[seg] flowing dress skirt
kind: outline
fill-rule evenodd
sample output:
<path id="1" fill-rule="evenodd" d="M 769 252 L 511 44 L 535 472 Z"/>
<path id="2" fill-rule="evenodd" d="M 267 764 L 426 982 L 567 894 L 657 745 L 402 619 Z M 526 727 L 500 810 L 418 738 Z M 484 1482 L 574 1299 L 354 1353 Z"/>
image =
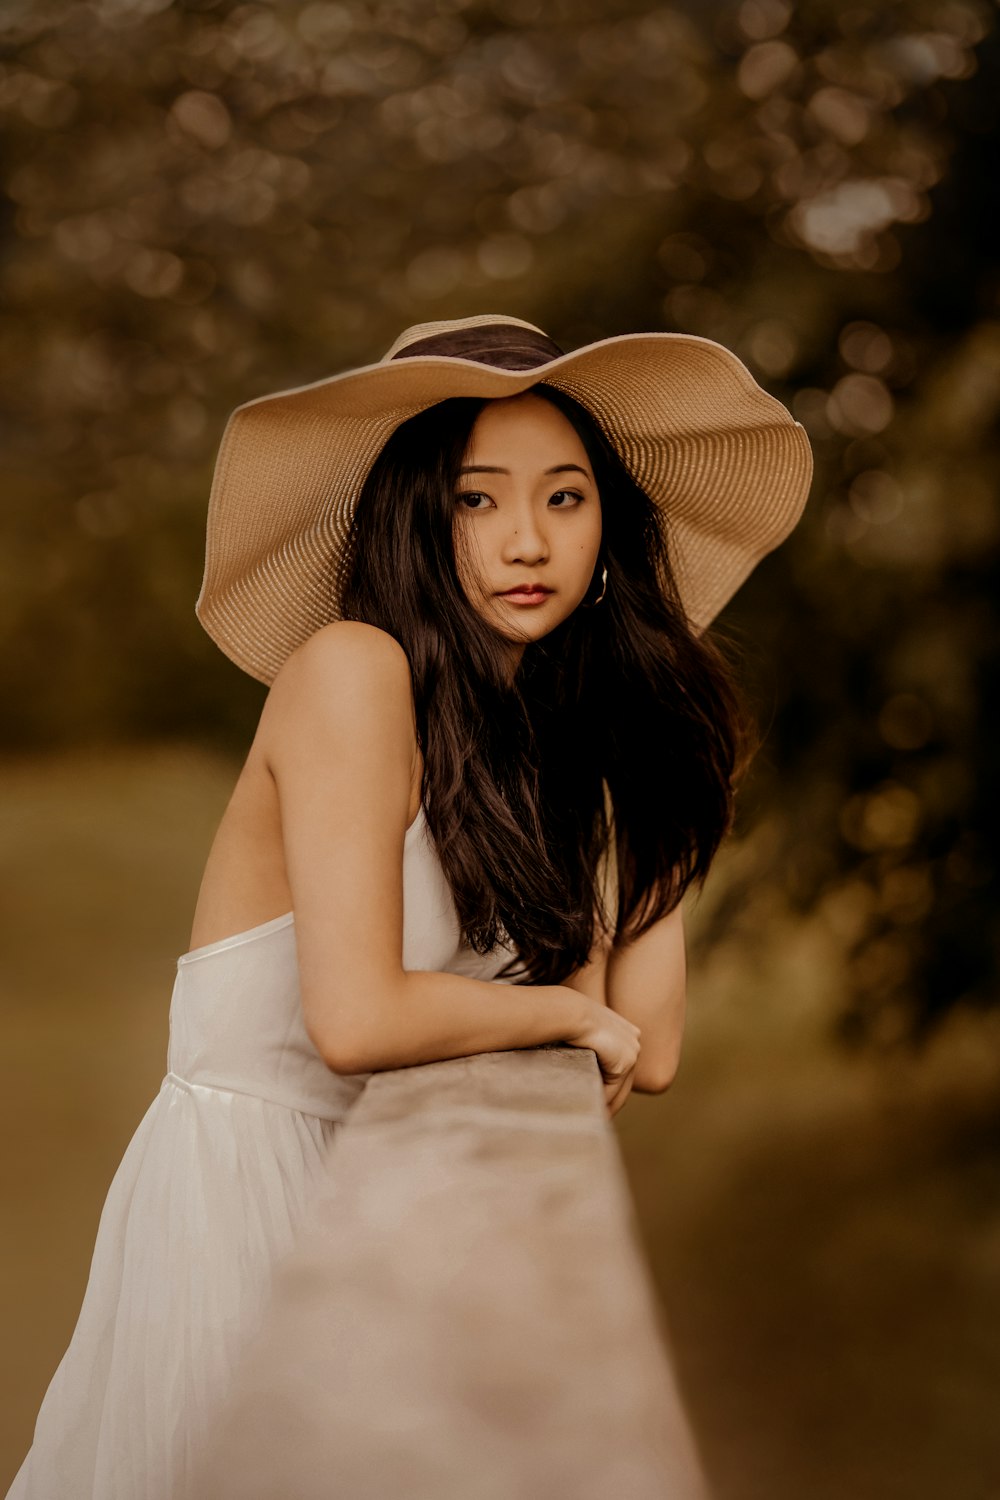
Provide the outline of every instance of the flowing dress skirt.
<path id="1" fill-rule="evenodd" d="M 274 1264 L 287 1251 L 337 1125 L 369 1075 L 340 1076 L 328 1070 L 304 1031 L 292 913 L 179 958 L 170 1011 L 169 1071 L 124 1154 L 103 1206 L 86 1292 L 75 1331 L 39 1409 L 33 1444 L 9 1491 L 8 1500 L 180 1500 L 241 1353 L 262 1318 Z"/>

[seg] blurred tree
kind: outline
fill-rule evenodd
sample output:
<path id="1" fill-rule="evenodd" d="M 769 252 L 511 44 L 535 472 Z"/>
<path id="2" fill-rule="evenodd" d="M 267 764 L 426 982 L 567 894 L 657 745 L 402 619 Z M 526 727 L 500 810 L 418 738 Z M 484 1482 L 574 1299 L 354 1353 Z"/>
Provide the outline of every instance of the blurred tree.
<path id="1" fill-rule="evenodd" d="M 719 634 L 739 640 L 771 734 L 744 797 L 740 831 L 758 830 L 755 868 L 719 905 L 705 941 L 752 909 L 756 891 L 780 889 L 804 911 L 823 904 L 851 952 L 854 983 L 843 1034 L 890 1044 L 924 1037 L 953 1003 L 995 1001 L 996 796 L 988 776 L 996 714 L 984 689 L 997 658 L 996 412 L 1000 397 L 996 259 L 987 231 L 1000 70 L 994 9 L 976 0 L 899 0 L 891 7 L 823 0 L 661 5 L 597 0 L 316 0 L 278 5 L 176 0 L 11 0 L 0 19 L 2 406 L 9 474 L 0 602 L 8 748 L 93 738 L 193 735 L 243 749 L 258 714 L 263 689 L 229 668 L 194 620 L 211 464 L 226 414 L 239 401 L 377 357 L 405 323 L 495 308 L 541 322 L 566 348 L 616 332 L 673 326 L 732 345 L 808 427 L 818 456 L 815 495 L 793 539 L 761 567 L 719 621 Z"/>

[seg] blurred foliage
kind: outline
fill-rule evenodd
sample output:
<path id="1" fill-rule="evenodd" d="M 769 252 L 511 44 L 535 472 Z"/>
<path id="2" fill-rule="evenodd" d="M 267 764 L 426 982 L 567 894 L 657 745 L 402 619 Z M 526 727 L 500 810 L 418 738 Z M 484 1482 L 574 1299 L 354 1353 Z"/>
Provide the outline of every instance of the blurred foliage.
<path id="1" fill-rule="evenodd" d="M 995 788 L 998 512 L 995 484 L 1000 373 L 997 264 L 988 226 L 1000 68 L 994 8 L 978 0 L 653 5 L 622 0 L 343 0 L 234 5 L 192 0 L 7 0 L 0 22 L 2 145 L 2 420 L 8 475 L 0 581 L 0 693 L 13 710 L 2 741 L 10 748 L 179 734 L 245 750 L 264 690 L 232 670 L 194 621 L 211 466 L 226 414 L 243 399 L 377 358 L 406 323 L 492 309 L 529 317 L 567 347 L 622 331 L 676 327 L 728 343 L 807 426 L 818 458 L 814 496 L 794 537 L 758 569 L 719 623 L 741 643 L 770 736 L 742 805 L 743 828 L 756 828 L 757 863 L 719 904 L 708 942 L 765 887 L 804 911 L 823 904 L 850 954 L 853 991 L 842 1018 L 843 1035 L 891 1046 L 924 1038 L 954 1003 L 995 1004 L 998 814 Z"/>

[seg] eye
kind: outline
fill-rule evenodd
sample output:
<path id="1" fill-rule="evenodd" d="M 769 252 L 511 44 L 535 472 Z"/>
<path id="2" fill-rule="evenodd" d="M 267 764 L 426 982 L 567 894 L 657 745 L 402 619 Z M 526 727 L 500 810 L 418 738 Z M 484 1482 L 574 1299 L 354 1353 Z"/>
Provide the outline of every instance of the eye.
<path id="1" fill-rule="evenodd" d="M 466 504 L 466 502 L 474 502 L 478 500 L 486 500 L 491 502 L 489 496 L 482 492 L 459 492 L 456 497 L 459 508 L 463 508 L 472 510 L 480 508 L 474 504 Z"/>
<path id="2" fill-rule="evenodd" d="M 559 499 L 560 496 L 568 496 L 574 499 L 579 503 L 583 503 L 584 497 L 579 491 L 566 489 L 556 492 L 550 499 L 554 501 Z M 574 507 L 559 506 L 556 508 L 572 508 Z"/>

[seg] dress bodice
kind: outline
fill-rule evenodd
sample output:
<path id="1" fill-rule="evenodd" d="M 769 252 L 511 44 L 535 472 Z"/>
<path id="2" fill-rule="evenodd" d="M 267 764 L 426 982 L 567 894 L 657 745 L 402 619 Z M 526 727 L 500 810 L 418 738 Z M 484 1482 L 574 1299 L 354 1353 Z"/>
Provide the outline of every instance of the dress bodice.
<path id="1" fill-rule="evenodd" d="M 252 1094 L 309 1114 L 339 1119 L 358 1095 L 371 1074 L 336 1074 L 323 1060 L 306 1032 L 302 1010 L 293 911 L 180 956 L 170 1007 L 169 1073 L 180 1082 Z M 492 981 L 513 950 L 501 946 L 482 956 L 463 942 L 454 902 L 421 807 L 405 834 L 403 860 L 403 968 L 451 972 Z"/>

